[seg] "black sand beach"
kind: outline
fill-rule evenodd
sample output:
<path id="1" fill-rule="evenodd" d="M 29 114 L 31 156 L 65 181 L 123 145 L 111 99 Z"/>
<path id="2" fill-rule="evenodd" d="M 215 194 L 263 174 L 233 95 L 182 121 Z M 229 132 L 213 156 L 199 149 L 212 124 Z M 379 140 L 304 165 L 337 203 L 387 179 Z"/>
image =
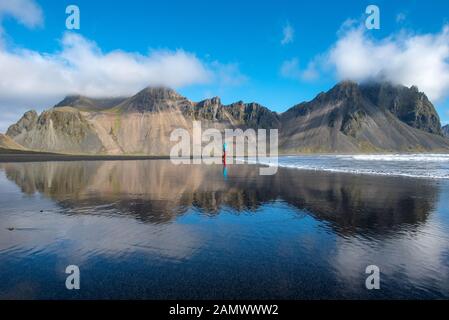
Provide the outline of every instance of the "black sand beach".
<path id="1" fill-rule="evenodd" d="M 67 154 L 49 153 L 29 151 L 15 150 L 0 149 L 0 162 L 38 162 L 47 161 L 103 161 L 126 160 L 146 160 L 169 159 L 169 156 L 158 156 L 136 155 L 93 155 Z"/>
<path id="2" fill-rule="evenodd" d="M 168 160 L 132 160 L 128 161 L 55 161 L 0 164 L 0 298 L 77 299 L 111 298 L 128 299 L 238 299 L 316 299 L 351 298 L 362 299 L 449 298 L 449 202 L 449 184 L 443 180 L 438 180 L 346 174 L 281 168 L 275 176 L 260 176 L 256 165 L 174 165 Z M 81 290 L 69 291 L 64 287 L 67 265 L 79 265 L 82 280 Z M 381 271 L 381 289 L 370 291 L 365 286 L 367 265 L 377 265 Z"/>

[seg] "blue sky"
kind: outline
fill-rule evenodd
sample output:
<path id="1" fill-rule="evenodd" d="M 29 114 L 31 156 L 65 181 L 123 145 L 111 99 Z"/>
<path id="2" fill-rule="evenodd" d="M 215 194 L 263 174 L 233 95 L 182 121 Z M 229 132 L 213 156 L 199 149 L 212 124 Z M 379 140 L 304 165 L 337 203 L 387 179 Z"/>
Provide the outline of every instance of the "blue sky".
<path id="1" fill-rule="evenodd" d="M 104 67 L 115 71 L 117 61 L 147 66 L 149 73 L 131 78 L 120 88 L 120 76 L 106 72 L 102 79 L 115 83 L 107 88 L 90 86 L 71 88 L 73 81 L 88 82 L 88 66 L 80 64 L 70 68 L 71 80 L 56 90 L 38 87 L 33 88 L 32 80 L 24 90 L 21 84 L 29 80 L 20 78 L 21 73 L 10 67 L 9 72 L 18 78 L 16 83 L 0 74 L 0 91 L 4 96 L 0 101 L 0 107 L 6 114 L 5 123 L 15 117 L 15 113 L 31 107 L 41 109 L 49 106 L 67 92 L 92 93 L 96 95 L 113 95 L 137 91 L 148 78 L 148 85 L 157 84 L 158 76 L 150 73 L 164 72 L 167 61 L 188 62 L 188 67 L 180 67 L 177 80 L 178 71 L 171 69 L 165 73 L 174 74 L 162 81 L 163 85 L 172 85 L 182 94 L 195 101 L 212 96 L 220 96 L 225 104 L 240 100 L 258 102 L 280 113 L 298 102 L 311 99 L 321 91 L 327 90 L 341 79 L 353 76 L 358 80 L 365 78 L 367 73 L 354 73 L 346 58 L 351 52 L 351 32 L 357 34 L 366 19 L 365 8 L 372 3 L 380 8 L 380 30 L 362 30 L 355 39 L 368 42 L 368 48 L 353 59 L 362 58 L 364 64 L 374 63 L 388 69 L 390 58 L 398 63 L 396 69 L 386 71 L 397 81 L 417 79 L 429 91 L 444 123 L 449 122 L 449 95 L 445 93 L 449 87 L 446 46 L 447 37 L 443 30 L 449 19 L 449 1 L 420 1 L 249 1 L 154 1 L 132 0 L 125 1 L 87 0 L 64 1 L 44 0 L 17 0 L 19 9 L 23 3 L 30 2 L 35 7 L 27 14 L 3 9 L 0 1 L 1 47 L 11 60 L 17 54 L 19 58 L 38 61 L 28 69 L 37 72 L 35 77 L 41 85 L 46 81 L 45 71 L 47 64 L 67 65 L 73 63 L 65 52 L 64 47 L 89 47 L 99 60 L 93 60 L 95 65 L 104 63 Z M 81 15 L 81 28 L 67 36 L 65 7 L 70 4 L 78 5 Z M 425 56 L 440 49 L 442 54 L 429 59 L 429 64 L 415 70 L 403 70 Z M 410 48 L 399 43 L 414 43 L 421 39 L 424 45 Z M 64 79 L 67 72 L 52 71 L 56 80 L 60 76 Z M 122 56 L 115 60 L 107 55 L 112 52 L 120 52 Z M 38 97 L 34 106 L 32 96 L 34 91 Z M 435 78 L 434 74 L 442 75 L 442 80 L 428 79 Z M 19 70 L 29 68 L 23 61 Z M 9 84 L 8 88 L 1 88 L 2 81 Z M 371 51 L 377 56 L 373 61 L 369 55 Z M 380 66 L 368 72 L 379 72 Z M 403 72 L 403 76 L 396 76 L 397 70 Z M 435 70 L 425 75 L 422 70 Z M 46 64 L 40 65 L 39 61 L 47 59 Z M 71 55 L 84 51 L 76 49 Z M 402 54 L 401 49 L 408 50 L 406 55 Z M 425 37 L 436 37 L 427 42 Z M 393 53 L 382 56 L 386 50 Z M 6 125 L 0 122 L 0 131 Z M 14 86 L 21 87 L 11 91 Z"/>

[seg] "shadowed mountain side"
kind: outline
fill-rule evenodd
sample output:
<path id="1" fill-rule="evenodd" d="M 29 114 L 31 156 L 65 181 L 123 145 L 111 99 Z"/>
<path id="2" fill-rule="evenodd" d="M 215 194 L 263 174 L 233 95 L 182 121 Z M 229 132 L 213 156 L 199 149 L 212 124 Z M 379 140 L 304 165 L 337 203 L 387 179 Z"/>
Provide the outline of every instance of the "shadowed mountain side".
<path id="1" fill-rule="evenodd" d="M 209 215 L 219 214 L 222 209 L 228 207 L 238 212 L 256 212 L 261 205 L 281 200 L 295 208 L 300 215 L 308 214 L 331 225 L 339 233 L 350 235 L 365 231 L 380 233 L 394 232 L 395 227 L 403 224 L 418 225 L 426 220 L 428 216 L 433 210 L 438 197 L 438 188 L 433 184 L 425 180 L 416 180 L 406 183 L 400 178 L 321 173 L 281 168 L 276 176 L 260 176 L 258 166 L 244 165 L 228 165 L 228 175 L 225 181 L 223 177 L 222 166 L 214 165 L 174 165 L 167 161 L 160 161 L 134 161 L 69 163 L 59 162 L 26 164 L 16 163 L 1 164 L 0 168 L 4 170 L 9 180 L 13 181 L 27 194 L 41 193 L 57 202 L 61 206 L 69 210 L 71 214 L 101 214 L 102 210 L 107 210 L 107 214 L 129 215 L 145 222 L 154 223 L 166 223 L 193 208 Z"/>
<path id="2" fill-rule="evenodd" d="M 146 88 L 130 98 L 93 99 L 80 96 L 71 96 L 39 115 L 34 111 L 29 111 L 15 124 L 8 129 L 7 135 L 17 143 L 29 149 L 38 151 L 85 154 L 124 154 L 169 155 L 172 148 L 178 141 L 170 141 L 170 135 L 176 129 L 185 129 L 192 135 L 193 121 L 201 121 L 202 129 L 215 128 L 222 132 L 226 129 L 279 129 L 279 149 L 281 153 L 355 153 L 378 152 L 449 152 L 449 140 L 444 137 L 439 118 L 433 106 L 426 96 L 414 87 L 409 88 L 385 83 L 362 85 L 347 81 L 338 84 L 326 93 L 319 94 L 314 100 L 297 105 L 280 115 L 256 103 L 244 103 L 240 101 L 229 105 L 223 105 L 218 97 L 194 103 L 169 88 Z M 216 140 L 215 148 L 221 150 L 221 142 Z M 203 141 L 203 146 L 211 141 Z"/>
<path id="3" fill-rule="evenodd" d="M 387 109 L 400 120 L 405 123 L 414 128 L 420 129 L 426 132 L 442 135 L 440 120 L 435 108 L 424 93 L 420 92 L 416 86 L 409 88 L 402 86 L 395 86 L 389 83 L 379 83 L 377 84 L 365 84 L 360 86 L 360 90 L 365 97 L 373 104 L 383 109 Z"/>
<path id="4" fill-rule="evenodd" d="M 449 138 L 449 125 L 444 125 L 446 126 L 442 127 L 442 131 L 443 135 L 444 135 Z"/>

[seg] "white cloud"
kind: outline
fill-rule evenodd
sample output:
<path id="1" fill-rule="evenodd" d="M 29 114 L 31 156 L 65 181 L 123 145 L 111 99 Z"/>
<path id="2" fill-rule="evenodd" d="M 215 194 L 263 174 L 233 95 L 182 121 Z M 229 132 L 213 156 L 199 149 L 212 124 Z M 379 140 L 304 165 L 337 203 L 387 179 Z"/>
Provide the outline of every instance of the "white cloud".
<path id="1" fill-rule="evenodd" d="M 180 50 L 173 51 L 163 50 L 153 51 L 146 55 L 125 52 L 120 50 L 104 53 L 92 42 L 79 35 L 72 33 L 66 33 L 62 40 L 62 51 L 52 54 L 47 54 L 24 49 L 17 49 L 11 52 L 0 48 L 0 94 L 3 98 L 26 97 L 37 97 L 41 96 L 52 97 L 72 93 L 78 93 L 93 96 L 114 96 L 131 94 L 148 85 L 163 85 L 175 88 L 192 84 L 209 82 L 212 72 L 205 63 L 201 61 L 193 54 Z"/>
<path id="2" fill-rule="evenodd" d="M 210 66 L 214 71 L 214 75 L 213 77 L 215 82 L 222 86 L 238 86 L 244 84 L 248 81 L 248 77 L 242 74 L 240 71 L 239 65 L 235 63 L 224 64 L 217 61 L 215 61 L 210 64 Z"/>
<path id="3" fill-rule="evenodd" d="M 43 15 L 41 8 L 37 5 L 35 1 L 31 0 L 2 0 L 0 3 L 0 21 L 4 16 L 9 15 L 15 18 L 21 23 L 30 28 L 36 27 L 42 25 L 44 20 Z"/>
<path id="4" fill-rule="evenodd" d="M 288 23 L 283 27 L 283 37 L 281 41 L 282 46 L 283 45 L 286 45 L 292 43 L 294 40 L 294 30 L 292 26 Z"/>
<path id="5" fill-rule="evenodd" d="M 394 278 L 400 273 L 403 277 L 403 284 L 432 283 L 436 292 L 447 290 L 449 283 L 449 267 L 444 263 L 449 242 L 446 236 L 439 226 L 441 222 L 437 216 L 417 227 L 397 234 L 393 237 L 383 237 L 381 241 L 373 241 L 368 244 L 357 237 L 337 239 L 335 254 L 332 261 L 339 278 L 350 288 L 357 288 L 359 284 L 363 284 L 367 276 L 365 272 L 366 266 L 373 264 L 379 266 L 383 279 Z M 428 272 L 427 266 L 431 266 L 435 272 Z"/>
<path id="6" fill-rule="evenodd" d="M 299 65 L 299 61 L 296 57 L 289 60 L 285 60 L 282 64 L 280 69 L 280 73 L 283 77 L 296 80 L 305 80 L 307 81 L 316 79 L 319 75 L 316 69 L 316 61 L 311 61 L 308 66 L 305 70 L 301 70 Z"/>
<path id="7" fill-rule="evenodd" d="M 301 77 L 301 72 L 299 68 L 299 62 L 297 58 L 293 58 L 289 60 L 285 60 L 282 64 L 280 71 L 281 75 L 287 78 L 289 78 L 296 79 L 296 78 L 300 79 Z"/>
<path id="8" fill-rule="evenodd" d="M 40 7 L 36 4 L 34 0 L 0 0 L 0 48 L 4 46 L 4 32 L 2 22 L 5 16 L 12 16 L 21 23 L 29 28 L 34 28 L 43 25 L 44 20 L 42 11 Z"/>
<path id="9" fill-rule="evenodd" d="M 369 37 L 364 28 L 353 29 L 343 35 L 329 52 L 329 61 L 335 68 L 338 79 L 350 79 L 361 81 L 372 79 L 382 79 L 409 86 L 416 85 L 433 99 L 437 100 L 445 96 L 449 87 L 449 26 L 445 26 L 441 32 L 437 34 L 414 35 L 403 32 L 381 40 L 375 40 Z"/>
<path id="10" fill-rule="evenodd" d="M 396 22 L 399 23 L 403 23 L 406 19 L 406 14 L 401 12 L 402 13 L 398 13 L 396 16 Z"/>
<path id="11" fill-rule="evenodd" d="M 408 86 L 415 85 L 433 100 L 438 100 L 448 96 L 449 84 L 449 26 L 444 26 L 441 32 L 434 34 L 413 34 L 402 31 L 382 39 L 373 39 L 364 27 L 355 27 L 351 24 L 338 32 L 339 38 L 333 46 L 326 52 L 315 57 L 309 65 L 310 72 L 326 73 L 330 70 L 334 72 L 337 79 L 342 80 L 349 79 L 360 82 L 372 80 L 384 80 Z"/>

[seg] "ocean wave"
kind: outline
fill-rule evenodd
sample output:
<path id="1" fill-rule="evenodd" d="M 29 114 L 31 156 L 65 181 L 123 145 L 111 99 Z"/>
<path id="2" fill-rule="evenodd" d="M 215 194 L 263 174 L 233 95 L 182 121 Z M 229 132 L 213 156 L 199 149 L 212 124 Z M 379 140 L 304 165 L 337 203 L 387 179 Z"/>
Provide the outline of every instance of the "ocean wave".
<path id="1" fill-rule="evenodd" d="M 378 175 L 383 176 L 396 176 L 416 178 L 435 179 L 449 179 L 449 155 L 433 154 L 414 154 L 401 155 L 346 155 L 304 156 L 283 156 L 279 157 L 277 162 L 272 160 L 250 158 L 245 160 L 246 163 L 258 164 L 270 166 L 276 166 L 295 169 L 330 172 L 354 174 Z"/>

